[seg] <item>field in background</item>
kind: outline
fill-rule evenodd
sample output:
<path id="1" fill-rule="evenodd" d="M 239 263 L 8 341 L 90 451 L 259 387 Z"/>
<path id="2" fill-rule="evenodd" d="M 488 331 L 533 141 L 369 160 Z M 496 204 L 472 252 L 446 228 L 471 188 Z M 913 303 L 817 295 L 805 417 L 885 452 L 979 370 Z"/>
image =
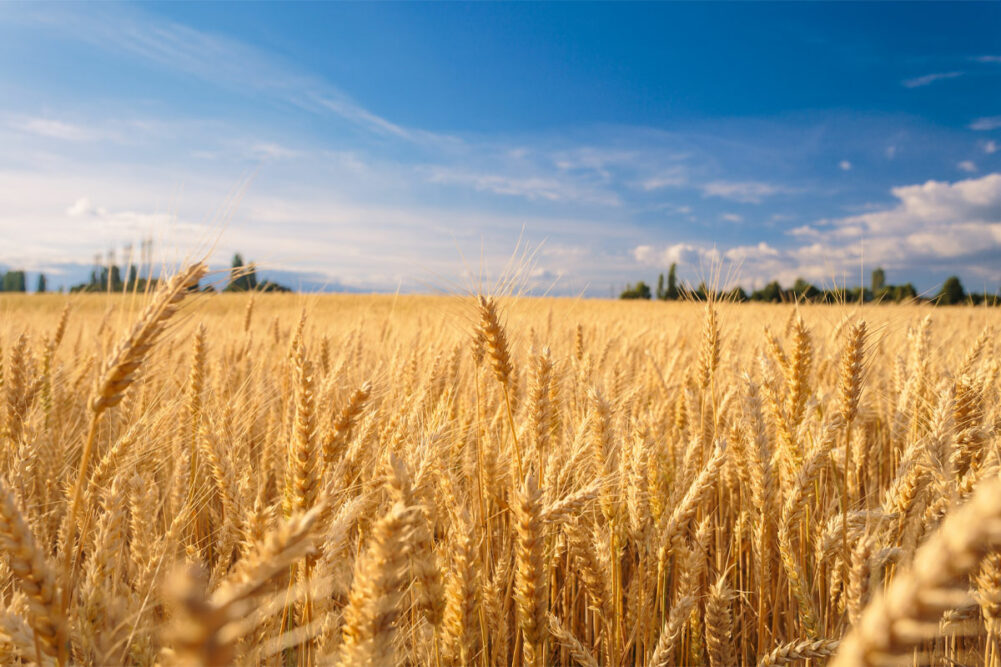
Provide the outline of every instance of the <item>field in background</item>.
<path id="1" fill-rule="evenodd" d="M 0 543 L 7 565 L 0 568 L 2 660 L 98 664 L 460 664 L 705 665 L 823 663 L 841 646 L 843 664 L 875 664 L 892 653 L 932 663 L 996 664 L 1001 592 L 1001 499 L 998 492 L 998 310 L 966 307 L 725 305 L 559 299 L 476 300 L 467 296 L 187 295 L 179 311 L 146 315 L 167 328 L 146 338 L 135 325 L 149 299 L 92 295 L 0 296 L 4 399 Z M 944 519 L 962 502 L 966 514 Z"/>

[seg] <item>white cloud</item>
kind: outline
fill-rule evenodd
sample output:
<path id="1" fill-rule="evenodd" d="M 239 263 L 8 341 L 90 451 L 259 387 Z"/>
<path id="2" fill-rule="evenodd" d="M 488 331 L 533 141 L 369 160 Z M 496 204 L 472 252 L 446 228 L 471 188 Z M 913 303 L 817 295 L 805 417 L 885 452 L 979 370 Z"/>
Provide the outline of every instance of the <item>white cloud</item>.
<path id="1" fill-rule="evenodd" d="M 276 160 L 281 159 L 289 159 L 297 157 L 301 155 L 300 151 L 288 148 L 276 142 L 260 142 L 251 146 L 249 150 L 250 154 L 256 158 Z"/>
<path id="2" fill-rule="evenodd" d="M 991 116 L 989 117 L 984 117 L 974 120 L 969 126 L 970 129 L 980 131 L 988 131 L 1001 128 L 1001 116 Z"/>
<path id="3" fill-rule="evenodd" d="M 853 256 L 851 243 L 864 238 L 866 261 L 891 266 L 927 269 L 936 265 L 962 266 L 968 270 L 998 276 L 997 261 L 1001 254 L 1001 174 L 990 174 L 985 176 L 951 183 L 930 181 L 923 184 L 893 188 L 892 192 L 899 204 L 891 208 L 832 221 L 831 229 L 820 235 L 819 242 L 829 246 L 833 255 Z"/>
<path id="4" fill-rule="evenodd" d="M 661 267 L 676 263 L 687 273 L 701 275 L 712 272 L 710 267 L 724 263 L 741 268 L 740 273 L 727 270 L 722 287 L 726 288 L 738 284 L 740 280 L 751 275 L 743 268 L 751 266 L 753 274 L 757 274 L 762 265 L 773 267 L 781 262 L 782 252 L 764 241 L 757 244 L 737 246 L 722 252 L 715 246 L 686 243 L 671 244 L 659 249 L 648 245 L 637 246 L 633 250 L 633 255 L 638 263 L 652 267 Z"/>
<path id="5" fill-rule="evenodd" d="M 765 242 L 760 242 L 754 245 L 737 246 L 726 251 L 723 256 L 731 262 L 760 261 L 777 257 L 781 255 L 780 251 Z"/>
<path id="6" fill-rule="evenodd" d="M 570 171 L 590 171 L 606 177 L 609 173 L 608 168 L 615 166 L 632 164 L 641 157 L 638 151 L 590 146 L 582 146 L 577 148 L 558 150 L 550 156 L 552 163 L 561 170 Z M 530 153 L 525 149 L 521 157 L 525 157 Z"/>
<path id="7" fill-rule="evenodd" d="M 956 78 L 961 76 L 965 73 L 961 71 L 951 71 L 953 72 L 933 73 L 905 80 L 901 83 L 904 87 L 913 88 L 926 86 L 937 81 Z"/>
<path id="8" fill-rule="evenodd" d="M 66 209 L 66 215 L 72 218 L 87 217 L 106 214 L 105 210 L 94 206 L 88 197 L 81 197 L 74 202 L 71 206 Z"/>
<path id="9" fill-rule="evenodd" d="M 762 182 L 745 181 L 743 182 L 716 181 L 705 184 L 702 188 L 704 196 L 717 197 L 743 203 L 759 203 L 766 197 L 790 192 L 787 188 Z"/>
<path id="10" fill-rule="evenodd" d="M 211 228 L 207 225 L 183 221 L 168 213 L 124 209 L 112 211 L 105 207 L 96 205 L 87 197 L 82 197 L 66 208 L 65 213 L 68 218 L 76 219 L 81 227 L 91 233 L 96 229 L 100 230 L 100 234 L 106 238 L 115 238 L 117 243 L 137 238 L 142 235 L 163 233 L 170 226 L 174 232 L 183 229 L 203 235 Z"/>
<path id="11" fill-rule="evenodd" d="M 951 183 L 935 181 L 892 188 L 897 205 L 852 216 L 801 226 L 786 232 L 793 243 L 783 247 L 763 243 L 726 249 L 719 256 L 739 266 L 740 279 L 755 285 L 775 278 L 787 286 L 799 276 L 819 284 L 830 284 L 831 279 L 857 274 L 860 266 L 879 266 L 903 272 L 942 270 L 954 271 L 961 266 L 963 272 L 981 277 L 989 284 L 996 284 L 1001 275 L 1001 174 L 992 174 Z M 715 251 L 705 244 L 676 244 L 660 248 L 648 244 L 634 250 L 635 260 L 644 265 L 662 265 L 674 260 L 687 269 L 697 268 Z"/>
<path id="12" fill-rule="evenodd" d="M 851 162 L 847 160 L 841 160 L 838 165 L 841 170 L 846 171 L 850 171 L 853 166 Z"/>
<path id="13" fill-rule="evenodd" d="M 957 163 L 957 168 L 965 172 L 970 173 L 974 173 L 977 171 L 977 167 L 975 163 L 969 160 L 965 160 Z"/>
<path id="14" fill-rule="evenodd" d="M 13 118 L 8 125 L 16 130 L 48 138 L 56 139 L 73 142 L 87 142 L 96 140 L 100 134 L 90 129 L 50 118 L 32 117 Z"/>
<path id="15" fill-rule="evenodd" d="M 982 146 L 984 152 L 988 154 L 993 154 L 999 150 L 999 145 L 993 140 L 989 140 L 984 142 Z"/>
<path id="16" fill-rule="evenodd" d="M 687 172 L 682 166 L 676 165 L 658 172 L 642 180 L 639 184 L 640 188 L 646 191 L 652 191 L 670 187 L 679 187 L 687 185 L 689 181 Z"/>
<path id="17" fill-rule="evenodd" d="M 503 195 L 519 196 L 531 200 L 570 201 L 611 206 L 617 206 L 621 203 L 617 195 L 595 188 L 591 188 L 549 176 L 521 177 L 500 173 L 479 173 L 457 168 L 445 167 L 432 167 L 427 170 L 429 182 L 443 184 L 468 186 L 477 191 Z"/>
<path id="18" fill-rule="evenodd" d="M 657 257 L 653 247 L 649 245 L 638 245 L 632 250 L 634 258 L 639 262 L 646 264 L 653 263 Z"/>
<path id="19" fill-rule="evenodd" d="M 896 145 L 891 145 L 886 147 L 884 153 L 887 159 L 894 159 L 897 149 Z"/>
<path id="20" fill-rule="evenodd" d="M 637 262 L 650 266 L 665 266 L 675 263 L 685 266 L 697 265 L 706 258 L 712 249 L 688 243 L 671 244 L 659 250 L 649 245 L 640 245 L 635 247 L 632 253 Z"/>
<path id="21" fill-rule="evenodd" d="M 814 237 L 819 235 L 821 233 L 816 229 L 809 225 L 803 225 L 792 229 L 787 232 L 790 235 L 796 237 Z"/>
<path id="22" fill-rule="evenodd" d="M 1001 56 L 997 55 L 985 55 L 973 58 L 978 62 L 985 63 L 1001 63 Z"/>
<path id="23" fill-rule="evenodd" d="M 193 182 L 179 197 L 163 199 L 171 190 L 171 181 L 155 183 L 144 173 L 115 178 L 100 172 L 61 175 L 13 174 L 0 170 L 0 233 L 8 240 L 0 246 L 0 263 L 32 267 L 70 262 L 87 262 L 94 254 L 154 235 L 158 254 L 168 265 L 216 247 L 214 265 L 222 265 L 237 250 L 266 269 L 280 269 L 325 276 L 332 282 L 390 291 L 402 280 L 404 289 L 455 289 L 482 264 L 495 271 L 504 267 L 520 234 L 529 248 L 541 245 L 534 266 L 539 289 L 551 288 L 549 277 L 562 277 L 554 293 L 579 293 L 589 286 L 582 279 L 604 285 L 620 277 L 607 277 L 622 264 L 622 258 L 610 258 L 608 248 L 627 248 L 640 233 L 627 221 L 610 222 L 596 217 L 490 212 L 474 205 L 467 208 L 394 201 L 391 196 L 377 202 L 352 199 L 352 187 L 302 190 L 297 186 L 278 187 L 270 177 L 257 180 L 270 188 L 254 187 L 233 199 L 235 207 L 203 222 L 206 214 L 218 208 L 228 185 L 210 178 Z"/>
<path id="24" fill-rule="evenodd" d="M 743 218 L 741 215 L 734 213 L 724 213 L 719 217 L 723 220 L 728 222 L 737 223 L 743 222 Z"/>

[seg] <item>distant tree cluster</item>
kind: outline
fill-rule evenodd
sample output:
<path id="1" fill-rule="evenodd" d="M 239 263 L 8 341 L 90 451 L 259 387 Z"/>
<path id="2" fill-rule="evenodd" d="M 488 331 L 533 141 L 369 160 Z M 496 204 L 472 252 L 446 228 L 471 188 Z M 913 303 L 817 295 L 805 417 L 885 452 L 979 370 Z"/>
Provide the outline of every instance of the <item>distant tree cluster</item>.
<path id="1" fill-rule="evenodd" d="M 0 292 L 27 292 L 27 279 L 26 272 L 22 270 L 13 270 L 0 274 Z M 36 284 L 36 293 L 45 293 L 47 290 L 47 280 L 44 273 L 39 273 Z"/>
<path id="2" fill-rule="evenodd" d="M 880 267 L 873 271 L 869 287 L 821 290 L 800 277 L 790 288 L 783 288 L 778 281 L 772 281 L 763 287 L 748 294 L 743 288 L 738 286 L 724 292 L 712 290 L 703 283 L 694 288 L 686 286 L 679 288 L 676 275 L 676 264 L 671 264 L 665 287 L 665 274 L 658 275 L 656 292 L 652 294 L 650 288 L 642 281 L 628 285 L 620 295 L 620 299 L 651 299 L 654 295 L 659 300 L 674 300 L 687 295 L 703 300 L 709 297 L 735 302 L 769 302 L 773 303 L 794 302 L 830 303 L 849 302 L 892 302 L 896 303 L 912 301 L 930 302 L 941 305 L 974 304 L 1001 305 L 1001 296 L 994 294 L 966 293 L 958 276 L 952 276 L 946 279 L 938 293 L 932 298 L 921 297 L 912 283 L 888 286 L 884 270 Z"/>
<path id="3" fill-rule="evenodd" d="M 640 281 L 635 284 L 627 284 L 626 288 L 620 295 L 620 299 L 651 299 L 651 289 L 645 282 Z"/>
<path id="4" fill-rule="evenodd" d="M 26 292 L 26 275 L 24 271 L 20 270 L 12 270 L 4 273 L 2 280 L 2 292 Z"/>
<path id="5" fill-rule="evenodd" d="M 666 288 L 663 272 L 658 277 L 656 295 L 657 300 L 675 300 L 679 298 L 679 291 L 677 281 L 677 264 L 673 262 L 668 272 Z"/>
<path id="6" fill-rule="evenodd" d="M 150 277 L 141 277 L 136 266 L 132 263 L 127 267 L 125 279 L 122 278 L 122 272 L 119 266 L 115 264 L 107 266 L 95 267 L 91 272 L 88 281 L 71 287 L 69 292 L 123 292 L 144 291 L 148 288 L 152 289 L 157 285 L 157 279 Z"/>
<path id="7" fill-rule="evenodd" d="M 253 262 L 245 265 L 241 253 L 236 253 L 232 261 L 230 279 L 224 291 L 229 292 L 244 292 L 248 291 L 271 292 L 291 292 L 291 288 L 268 281 L 259 284 L 256 273 L 256 267 Z"/>
<path id="8" fill-rule="evenodd" d="M 140 276 L 138 269 L 134 264 L 127 267 L 124 280 L 121 268 L 115 264 L 93 268 L 87 282 L 71 287 L 70 292 L 122 292 L 143 291 L 156 288 L 158 282 L 157 278 Z M 291 292 L 291 288 L 268 281 L 258 282 L 255 265 L 253 263 L 245 264 L 241 254 L 237 253 L 233 259 L 229 280 L 223 291 L 230 292 L 256 291 L 261 292 Z M 216 291 L 212 285 L 193 288 L 208 292 Z M 44 276 L 42 276 L 39 283 L 40 288 L 44 288 Z"/>

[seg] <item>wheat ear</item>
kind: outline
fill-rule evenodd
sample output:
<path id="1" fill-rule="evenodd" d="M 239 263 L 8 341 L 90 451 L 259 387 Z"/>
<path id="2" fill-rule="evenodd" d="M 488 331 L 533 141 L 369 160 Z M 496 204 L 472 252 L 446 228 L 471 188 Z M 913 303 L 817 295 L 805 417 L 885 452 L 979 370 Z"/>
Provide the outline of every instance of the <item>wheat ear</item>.
<path id="1" fill-rule="evenodd" d="M 712 454 L 668 519 L 662 531 L 661 545 L 659 556 L 659 566 L 662 571 L 667 557 L 675 542 L 681 535 L 683 530 L 695 515 L 701 503 L 712 490 L 716 481 L 717 474 L 723 463 L 726 450 L 726 442 L 721 440 L 717 444 Z"/>
<path id="2" fill-rule="evenodd" d="M 675 602 L 671 609 L 667 620 L 664 624 L 654 652 L 647 664 L 651 667 L 670 667 L 675 664 L 674 655 L 679 644 L 683 630 L 688 621 L 696 602 L 695 598 L 689 593 Z"/>
<path id="3" fill-rule="evenodd" d="M 842 354 L 839 386 L 840 408 L 842 418 L 846 424 L 852 424 L 857 414 L 863 379 L 863 356 L 866 339 L 867 330 L 865 321 L 859 321 L 850 328 L 847 342 Z"/>
<path id="4" fill-rule="evenodd" d="M 515 460 L 519 479 L 524 477 L 520 447 L 512 413 L 510 394 L 510 388 L 513 370 L 506 334 L 498 313 L 495 301 L 491 298 L 480 295 L 479 300 L 480 322 L 479 327 L 482 339 L 489 354 L 494 373 L 503 390 L 508 419 L 514 445 Z"/>
<path id="5" fill-rule="evenodd" d="M 175 613 L 164 631 L 165 642 L 172 648 L 173 663 L 181 665 L 219 666 L 234 664 L 236 644 L 251 626 L 247 626 L 246 617 L 249 612 L 260 606 L 258 598 L 263 592 L 272 590 L 287 581 L 291 564 L 312 553 L 317 521 L 326 510 L 325 500 L 308 512 L 292 517 L 262 539 L 254 553 L 238 563 L 233 571 L 214 593 L 207 595 L 207 575 L 200 566 L 183 567 L 174 572 L 165 587 L 166 597 Z"/>
<path id="6" fill-rule="evenodd" d="M 917 552 L 910 567 L 898 574 L 884 592 L 876 597 L 863 611 L 859 622 L 845 638 L 831 667 L 880 664 L 893 657 L 907 654 L 924 641 L 937 635 L 939 631 L 939 622 L 945 612 L 962 604 L 968 599 L 968 575 L 975 571 L 990 550 L 1001 546 L 1001 479 L 994 479 L 981 485 L 966 505 L 947 516 L 943 523 Z"/>
<path id="7" fill-rule="evenodd" d="M 735 595 L 726 583 L 726 573 L 723 573 L 711 588 L 705 612 L 706 643 L 711 667 L 726 667 L 737 664 L 736 651 L 733 642 L 733 617 L 730 607 L 730 601 Z"/>
<path id="8" fill-rule="evenodd" d="M 777 647 L 761 659 L 758 663 L 758 667 L 776 667 L 803 660 L 818 658 L 825 658 L 831 655 L 839 646 L 839 640 L 822 639 L 813 641 L 796 640 Z"/>
<path id="9" fill-rule="evenodd" d="M 548 591 L 544 559 L 544 540 L 541 516 L 541 491 L 538 487 L 534 472 L 528 475 L 516 499 L 514 507 L 517 535 L 517 570 L 515 576 L 515 597 L 519 614 L 519 622 L 524 638 L 524 660 L 526 664 L 537 666 L 544 664 L 548 601 Z"/>
<path id="10" fill-rule="evenodd" d="M 286 502 L 294 511 L 303 512 L 311 508 L 315 502 L 319 489 L 319 469 L 320 462 L 316 445 L 316 400 L 314 390 L 313 363 L 305 357 L 305 349 L 300 345 L 294 360 L 297 384 L 295 404 L 296 404 L 292 441 L 289 454 L 291 467 Z"/>
<path id="11" fill-rule="evenodd" d="M 549 630 L 557 641 L 568 651 L 575 662 L 581 667 L 598 667 L 599 664 L 590 652 L 571 631 L 564 626 L 553 614 L 548 614 Z"/>
<path id="12" fill-rule="evenodd" d="M 393 644 L 405 580 L 406 565 L 411 547 L 415 508 L 397 502 L 373 528 L 372 544 L 364 554 L 359 557 L 347 607 L 344 612 L 340 656 L 340 665 L 393 665 L 394 648 Z"/>
<path id="13" fill-rule="evenodd" d="M 58 659 L 60 664 L 66 664 L 68 655 L 67 620 L 56 599 L 56 578 L 23 518 L 12 493 L 0 480 L 0 546 L 6 554 L 9 568 L 14 574 L 19 586 L 28 598 L 29 623 L 42 644 L 42 650 Z"/>
<path id="14" fill-rule="evenodd" d="M 371 383 L 366 382 L 350 396 L 348 403 L 341 411 L 335 419 L 331 428 L 324 438 L 322 446 L 324 463 L 328 469 L 334 465 L 340 457 L 347 446 L 351 436 L 351 432 L 359 417 L 363 411 L 371 395 L 372 389 Z"/>

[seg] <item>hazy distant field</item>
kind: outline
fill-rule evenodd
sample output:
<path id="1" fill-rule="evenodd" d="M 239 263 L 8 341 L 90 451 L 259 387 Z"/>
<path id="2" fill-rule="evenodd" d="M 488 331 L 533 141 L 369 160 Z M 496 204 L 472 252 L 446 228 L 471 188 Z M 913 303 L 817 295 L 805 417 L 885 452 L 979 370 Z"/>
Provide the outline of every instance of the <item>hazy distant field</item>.
<path id="1" fill-rule="evenodd" d="M 4 403 L 0 543 L 9 565 L 1 568 L 0 655 L 4 661 L 118 664 L 541 664 L 619 665 L 824 663 L 855 624 L 860 629 L 842 648 L 844 664 L 873 664 L 894 653 L 926 663 L 996 664 L 1001 606 L 1001 501 L 996 479 L 999 465 L 998 309 L 916 306 L 777 306 L 522 298 L 480 302 L 464 296 L 198 295 L 184 297 L 177 312 L 140 312 L 150 300 L 137 297 L 0 295 Z M 957 503 L 976 496 L 956 521 L 946 518 Z M 916 569 L 910 565 L 916 550 L 930 539 Z"/>

